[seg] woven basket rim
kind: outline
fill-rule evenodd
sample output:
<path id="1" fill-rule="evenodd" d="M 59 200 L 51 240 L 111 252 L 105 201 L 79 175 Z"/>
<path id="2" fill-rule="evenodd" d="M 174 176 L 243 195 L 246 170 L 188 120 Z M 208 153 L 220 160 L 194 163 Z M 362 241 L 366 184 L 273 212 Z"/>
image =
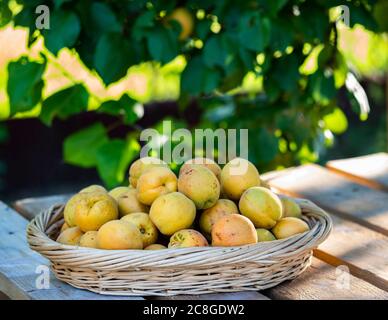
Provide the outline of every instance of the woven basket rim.
<path id="1" fill-rule="evenodd" d="M 230 247 L 213 247 L 169 248 L 162 250 L 141 250 L 137 249 L 117 250 L 110 250 L 81 247 L 61 244 L 50 238 L 46 233 L 49 227 L 53 225 L 52 218 L 63 210 L 63 204 L 57 204 L 43 211 L 30 222 L 27 228 L 27 237 L 30 247 L 34 250 L 49 258 L 55 258 L 55 253 L 64 252 L 68 255 L 85 256 L 90 256 L 95 259 L 97 256 L 114 257 L 126 257 L 130 256 L 137 257 L 140 255 L 145 258 L 147 257 L 162 256 L 160 257 L 173 256 L 176 258 L 211 252 L 217 254 L 226 254 L 237 253 L 240 251 L 245 251 L 249 252 L 253 249 L 261 251 L 263 253 L 269 252 L 276 258 L 276 252 L 280 252 L 288 247 L 296 246 L 300 242 L 308 243 L 290 252 L 282 252 L 292 254 L 302 250 L 312 249 L 316 247 L 327 238 L 332 228 L 332 221 L 330 217 L 326 212 L 310 201 L 305 199 L 295 199 L 300 205 L 304 214 L 304 220 L 309 223 L 310 227 L 309 231 L 284 239 L 247 245 Z"/>

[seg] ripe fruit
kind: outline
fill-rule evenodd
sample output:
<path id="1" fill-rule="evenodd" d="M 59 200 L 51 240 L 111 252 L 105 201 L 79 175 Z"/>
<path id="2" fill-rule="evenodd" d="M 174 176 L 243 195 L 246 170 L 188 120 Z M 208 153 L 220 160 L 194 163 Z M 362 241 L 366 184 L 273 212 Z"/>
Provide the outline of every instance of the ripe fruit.
<path id="1" fill-rule="evenodd" d="M 121 218 L 122 216 L 136 212 L 148 212 L 149 208 L 145 205 L 140 202 L 137 197 L 137 190 L 135 189 L 130 189 L 126 191 L 120 194 L 120 195 L 117 199 L 119 213 Z"/>
<path id="2" fill-rule="evenodd" d="M 253 223 L 255 227 L 269 229 L 273 227 L 276 223 L 276 222 L 282 218 L 282 205 L 280 200 L 278 196 L 269 190 L 265 188 L 261 187 L 252 187 L 245 191 L 241 197 L 239 203 L 239 207 L 241 214 L 249 218 Z"/>
<path id="3" fill-rule="evenodd" d="M 104 224 L 99 230 L 97 235 L 97 239 L 98 247 L 102 249 L 142 249 L 143 247 L 142 235 L 136 226 L 129 222 L 122 220 L 113 220 Z"/>
<path id="4" fill-rule="evenodd" d="M 69 226 L 65 221 L 61 227 L 60 232 L 61 233 L 65 230 L 69 228 Z"/>
<path id="5" fill-rule="evenodd" d="M 239 214 L 232 214 L 222 217 L 217 220 L 212 229 L 212 246 L 238 246 L 248 244 L 252 244 L 257 242 L 257 235 L 256 230 L 252 222 L 247 218 Z"/>
<path id="6" fill-rule="evenodd" d="M 171 235 L 180 230 L 185 229 L 190 227 L 194 221 L 196 213 L 196 209 L 194 204 L 191 200 L 181 193 L 177 192 L 173 192 L 159 197 L 152 204 L 149 215 L 152 221 L 163 235 Z"/>
<path id="7" fill-rule="evenodd" d="M 235 200 L 239 200 L 244 191 L 251 187 L 258 186 L 260 185 L 260 178 L 259 173 L 254 165 L 247 160 L 240 158 L 235 158 L 225 165 L 221 173 L 221 184 L 224 192 L 229 199 Z"/>
<path id="8" fill-rule="evenodd" d="M 58 237 L 56 241 L 63 244 L 70 245 L 78 245 L 80 239 L 83 234 L 83 233 L 79 227 L 71 227 L 62 232 Z"/>
<path id="9" fill-rule="evenodd" d="M 120 186 L 113 189 L 109 192 L 109 195 L 115 199 L 117 201 L 120 196 L 126 192 L 131 190 L 133 189 L 132 186 L 127 187 L 123 186 Z"/>
<path id="10" fill-rule="evenodd" d="M 152 168 L 143 173 L 138 180 L 137 185 L 137 197 L 140 202 L 147 205 L 151 205 L 154 201 L 154 200 L 160 196 L 177 190 L 177 178 L 173 172 L 169 169 L 164 167 L 155 167 L 157 168 Z"/>
<path id="11" fill-rule="evenodd" d="M 258 242 L 272 241 L 277 239 L 275 237 L 269 230 L 261 228 L 257 228 L 256 230 L 258 238 Z"/>
<path id="12" fill-rule="evenodd" d="M 131 223 L 135 225 L 139 230 L 142 236 L 143 243 L 143 247 L 146 247 L 156 242 L 158 235 L 158 231 L 147 213 L 139 212 L 135 213 L 132 213 L 123 217 L 121 220 L 130 222 Z"/>
<path id="13" fill-rule="evenodd" d="M 145 157 L 137 160 L 132 164 L 129 170 L 129 179 L 130 185 L 132 185 L 135 189 L 137 186 L 137 182 L 140 176 L 147 170 L 154 167 L 164 167 L 168 168 L 168 165 L 163 161 L 158 158 L 150 157 Z"/>
<path id="14" fill-rule="evenodd" d="M 198 209 L 206 209 L 212 207 L 216 202 L 219 198 L 220 192 L 220 184 L 217 178 L 212 171 L 205 167 L 194 164 L 190 164 L 192 165 L 187 165 L 185 169 L 180 171 L 178 182 L 178 191 L 184 194 L 193 201 Z"/>
<path id="15" fill-rule="evenodd" d="M 205 237 L 199 232 L 195 230 L 191 229 L 185 229 L 176 232 L 171 236 L 170 241 L 168 245 L 168 248 L 176 248 L 197 247 L 208 246 L 208 243 Z"/>
<path id="16" fill-rule="evenodd" d="M 226 199 L 219 199 L 214 206 L 203 211 L 200 217 L 199 221 L 199 225 L 202 232 L 207 238 L 211 238 L 211 231 L 213 226 L 218 219 L 228 214 L 239 214 L 238 208 L 234 202 L 230 200 Z"/>
<path id="17" fill-rule="evenodd" d="M 283 208 L 283 217 L 290 217 L 301 218 L 302 216 L 302 212 L 300 207 L 293 199 L 284 197 L 285 198 L 281 198 L 281 200 Z"/>
<path id="18" fill-rule="evenodd" d="M 86 187 L 79 191 L 79 193 L 92 192 L 107 192 L 107 190 L 103 187 L 99 185 L 91 185 L 87 187 Z"/>
<path id="19" fill-rule="evenodd" d="M 194 23 L 193 18 L 190 12 L 185 8 L 176 8 L 167 19 L 168 20 L 174 20 L 178 22 L 181 26 L 181 32 L 179 36 L 179 40 L 184 40 L 191 35 L 192 31 L 193 31 Z"/>
<path id="20" fill-rule="evenodd" d="M 300 219 L 293 217 L 286 217 L 277 222 L 277 224 L 273 227 L 272 232 L 275 236 L 278 239 L 282 239 L 287 238 L 294 235 L 305 232 L 309 230 L 309 225 L 308 227 L 307 223 Z"/>
<path id="21" fill-rule="evenodd" d="M 107 222 L 118 218 L 118 210 L 116 201 L 110 196 L 106 193 L 96 192 L 88 192 L 86 193 L 80 193 L 75 204 L 74 219 L 75 224 L 80 227 L 83 232 L 92 231 L 97 231 L 101 226 Z"/>
<path id="22" fill-rule="evenodd" d="M 97 239 L 97 231 L 89 231 L 84 234 L 81 237 L 79 241 L 79 246 L 83 247 L 98 248 Z"/>
<path id="23" fill-rule="evenodd" d="M 76 226 L 75 221 L 75 210 L 81 200 L 85 198 L 85 193 L 78 193 L 74 195 L 67 201 L 67 202 L 64 209 L 64 219 L 66 223 L 69 227 L 73 227 Z"/>
<path id="24" fill-rule="evenodd" d="M 156 250 L 167 249 L 164 245 L 160 244 L 152 244 L 143 249 L 146 250 Z"/>
<path id="25" fill-rule="evenodd" d="M 220 166 L 215 162 L 213 160 L 206 158 L 202 158 L 198 157 L 186 161 L 182 166 L 180 170 L 181 171 L 185 171 L 190 164 L 195 164 L 203 166 L 207 168 L 213 172 L 217 178 L 219 180 L 220 180 L 221 170 Z"/>

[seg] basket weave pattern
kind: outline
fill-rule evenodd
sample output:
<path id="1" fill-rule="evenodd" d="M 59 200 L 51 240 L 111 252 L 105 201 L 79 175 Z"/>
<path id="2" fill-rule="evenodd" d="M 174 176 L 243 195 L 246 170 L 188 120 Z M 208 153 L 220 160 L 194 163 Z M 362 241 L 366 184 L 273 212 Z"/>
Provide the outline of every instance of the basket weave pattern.
<path id="1" fill-rule="evenodd" d="M 63 223 L 63 205 L 56 205 L 35 217 L 27 227 L 27 237 L 30 247 L 51 261 L 52 269 L 57 278 L 75 287 L 89 290 L 100 294 L 142 296 L 168 296 L 182 294 L 202 294 L 218 292 L 231 292 L 251 290 L 260 290 L 272 287 L 286 280 L 293 279 L 303 272 L 310 264 L 313 250 L 327 238 L 332 228 L 332 222 L 328 214 L 308 200 L 296 199 L 302 208 L 303 218 L 310 226 L 310 231 L 286 239 L 236 247 L 202 247 L 175 249 L 154 250 L 104 250 L 64 245 L 54 241 Z"/>

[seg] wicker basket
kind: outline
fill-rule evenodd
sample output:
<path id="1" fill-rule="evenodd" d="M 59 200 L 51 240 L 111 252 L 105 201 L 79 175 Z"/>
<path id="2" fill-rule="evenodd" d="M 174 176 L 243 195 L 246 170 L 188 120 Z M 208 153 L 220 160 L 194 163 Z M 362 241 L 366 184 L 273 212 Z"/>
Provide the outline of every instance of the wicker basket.
<path id="1" fill-rule="evenodd" d="M 296 199 L 303 209 L 303 219 L 310 225 L 310 231 L 286 239 L 236 247 L 203 247 L 157 250 L 103 250 L 64 245 L 54 241 L 63 222 L 63 205 L 57 205 L 40 214 L 31 221 L 27 229 L 27 237 L 30 247 L 51 261 L 53 271 L 57 278 L 66 282 L 75 287 L 85 289 L 102 294 L 138 296 L 168 296 L 182 294 L 202 294 L 218 292 L 230 292 L 250 290 L 260 290 L 272 287 L 286 280 L 293 279 L 303 272 L 310 264 L 313 249 L 327 238 L 332 228 L 332 222 L 328 214 L 308 200 Z"/>

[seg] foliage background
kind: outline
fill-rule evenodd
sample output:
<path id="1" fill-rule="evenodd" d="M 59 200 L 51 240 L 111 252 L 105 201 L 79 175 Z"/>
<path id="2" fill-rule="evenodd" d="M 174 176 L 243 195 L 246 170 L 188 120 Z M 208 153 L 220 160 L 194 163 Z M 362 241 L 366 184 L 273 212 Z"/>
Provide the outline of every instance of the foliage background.
<path id="1" fill-rule="evenodd" d="M 0 6 L 0 119 L 6 120 L 5 124 L 29 118 L 38 118 L 45 126 L 54 127 L 85 114 L 92 114 L 95 121 L 70 134 L 63 143 L 63 159 L 68 164 L 87 169 L 96 169 L 104 183 L 109 187 L 124 183 L 128 166 L 137 155 L 140 148 L 138 138 L 140 129 L 151 126 L 160 129 L 162 119 L 173 119 L 175 127 L 202 128 L 248 128 L 250 139 L 250 159 L 264 171 L 340 156 L 349 156 L 386 149 L 384 106 L 384 86 L 388 64 L 387 24 L 384 17 L 387 7 L 387 1 L 284 0 L 228 1 L 118 1 L 63 0 L 43 1 L 2 0 Z M 359 101 L 346 89 L 345 82 L 349 70 L 361 78 L 372 103 L 372 116 L 367 120 L 366 112 L 360 112 Z M 181 24 L 169 18 L 176 8 L 186 7 L 193 20 L 193 30 L 188 38 L 180 39 Z M 40 3 L 50 7 L 50 29 L 41 31 L 35 28 L 35 9 Z M 350 8 L 350 28 L 336 22 L 339 12 L 337 6 L 345 4 Z M 5 126 L 0 124 L 0 143 L 8 137 Z M 356 124 L 349 129 L 349 121 Z M 5 170 L 0 164 L 0 174 Z"/>

